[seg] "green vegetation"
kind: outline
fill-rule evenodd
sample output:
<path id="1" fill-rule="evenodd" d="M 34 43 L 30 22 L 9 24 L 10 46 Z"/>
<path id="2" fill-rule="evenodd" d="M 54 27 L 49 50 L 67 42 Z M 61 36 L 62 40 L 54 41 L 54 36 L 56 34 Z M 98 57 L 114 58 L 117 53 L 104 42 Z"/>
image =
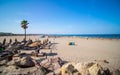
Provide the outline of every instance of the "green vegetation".
<path id="1" fill-rule="evenodd" d="M 0 32 L 0 36 L 12 36 L 13 34 L 14 33 L 10 33 Z"/>

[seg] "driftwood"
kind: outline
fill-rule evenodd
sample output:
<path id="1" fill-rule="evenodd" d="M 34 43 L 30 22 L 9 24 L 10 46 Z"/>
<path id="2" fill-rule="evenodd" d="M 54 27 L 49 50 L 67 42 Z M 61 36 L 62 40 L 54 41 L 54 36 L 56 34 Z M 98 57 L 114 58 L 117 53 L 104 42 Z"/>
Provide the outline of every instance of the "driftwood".
<path id="1" fill-rule="evenodd" d="M 10 45 L 12 43 L 12 39 L 10 39 L 9 42 Z"/>
<path id="2" fill-rule="evenodd" d="M 6 42 L 6 38 L 4 38 L 3 43 L 4 46 Z"/>
<path id="3" fill-rule="evenodd" d="M 29 39 L 26 43 L 25 46 L 27 46 L 33 43 L 33 41 Z"/>
<path id="4" fill-rule="evenodd" d="M 12 56 L 14 55 L 14 51 L 4 51 L 0 53 L 0 60 L 6 59 L 11 60 L 12 60 Z"/>

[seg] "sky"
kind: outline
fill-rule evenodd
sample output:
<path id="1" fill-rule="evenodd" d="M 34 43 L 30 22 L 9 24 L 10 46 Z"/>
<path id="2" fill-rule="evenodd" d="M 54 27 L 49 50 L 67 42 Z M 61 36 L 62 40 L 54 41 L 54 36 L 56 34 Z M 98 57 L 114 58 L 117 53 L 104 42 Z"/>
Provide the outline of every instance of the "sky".
<path id="1" fill-rule="evenodd" d="M 26 20 L 29 22 L 28 26 L 27 33 L 44 34 L 120 34 L 120 0 L 0 0 L 0 32 L 8 32 L 20 34 L 24 33 L 24 30 L 22 29 L 20 24 L 22 20 Z"/>

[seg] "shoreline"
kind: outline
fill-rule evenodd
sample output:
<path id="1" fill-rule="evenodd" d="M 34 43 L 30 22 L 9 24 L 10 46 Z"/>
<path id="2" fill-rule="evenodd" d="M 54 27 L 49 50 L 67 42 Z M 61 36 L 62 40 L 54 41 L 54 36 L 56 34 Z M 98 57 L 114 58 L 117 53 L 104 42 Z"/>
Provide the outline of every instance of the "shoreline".
<path id="1" fill-rule="evenodd" d="M 110 37 L 112 38 L 106 37 L 97 37 L 83 36 L 66 36 L 68 35 L 64 36 L 54 36 L 44 35 L 44 37 L 43 37 L 40 35 L 27 35 L 27 38 L 33 37 L 37 38 L 36 37 L 39 39 L 40 38 L 74 38 L 87 39 L 101 39 L 105 40 L 103 39 L 114 40 L 120 40 L 120 38 L 116 38 L 112 37 L 114 38 Z M 3 38 L 8 37 L 12 37 L 10 38 L 17 37 L 15 38 L 19 37 L 19 36 L 24 38 L 24 35 L 16 35 L 12 36 L 0 36 L 1 38 L 5 37 Z"/>

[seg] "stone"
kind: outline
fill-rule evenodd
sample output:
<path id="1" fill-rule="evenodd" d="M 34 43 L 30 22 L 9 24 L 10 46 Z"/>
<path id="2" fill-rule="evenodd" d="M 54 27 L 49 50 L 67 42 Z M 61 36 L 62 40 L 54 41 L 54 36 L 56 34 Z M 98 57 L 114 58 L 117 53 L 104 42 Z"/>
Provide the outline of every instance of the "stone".
<path id="1" fill-rule="evenodd" d="M 71 74 L 72 75 L 72 74 L 74 71 L 74 66 L 71 64 L 67 66 L 69 67 L 66 68 L 67 73 Z"/>
<path id="2" fill-rule="evenodd" d="M 96 63 L 97 64 L 95 64 L 88 69 L 90 74 L 91 75 L 105 75 L 103 68 L 100 66 L 102 65 L 100 65 Z"/>
<path id="3" fill-rule="evenodd" d="M 58 62 L 54 63 L 53 62 L 54 69 L 58 69 L 62 67 L 61 66 Z"/>
<path id="4" fill-rule="evenodd" d="M 43 67 L 41 67 L 36 71 L 36 75 L 46 75 L 47 74 L 47 70 Z"/>
<path id="5" fill-rule="evenodd" d="M 80 73 L 82 74 L 80 75 L 85 75 L 90 74 L 88 72 L 88 68 L 92 66 L 94 63 L 92 62 L 85 62 L 81 63 L 78 63 L 75 65 L 75 69 Z"/>
<path id="6" fill-rule="evenodd" d="M 33 62 L 31 57 L 29 56 L 22 56 L 24 57 L 19 57 L 15 62 L 16 65 L 20 67 L 25 67 L 23 68 L 31 67 L 35 66 L 35 63 Z"/>
<path id="7" fill-rule="evenodd" d="M 52 58 L 52 62 L 58 62 L 62 67 L 63 62 L 61 58 L 59 57 L 54 57 L 56 58 Z"/>
<path id="8" fill-rule="evenodd" d="M 1 60 L 0 62 L 0 66 L 6 65 L 7 64 L 7 60 Z"/>
<path id="9" fill-rule="evenodd" d="M 25 46 L 29 46 L 28 45 L 33 43 L 32 40 L 28 40 L 25 45 Z"/>
<path id="10" fill-rule="evenodd" d="M 5 75 L 7 74 L 3 74 L 3 72 L 5 68 L 5 66 L 0 66 L 0 75 Z"/>
<path id="11" fill-rule="evenodd" d="M 41 61 L 40 65 L 46 67 L 46 68 L 51 64 L 49 59 L 44 59 L 46 60 Z"/>
<path id="12" fill-rule="evenodd" d="M 59 68 L 60 69 L 55 69 L 54 73 L 55 71 L 55 75 L 61 75 L 61 69 Z"/>
<path id="13" fill-rule="evenodd" d="M 11 65 L 15 65 L 15 64 L 14 60 L 10 61 L 6 64 L 9 66 Z"/>
<path id="14" fill-rule="evenodd" d="M 7 72 L 16 71 L 16 66 L 15 66 L 11 65 L 13 66 L 9 66 L 5 68 L 3 72 Z"/>
<path id="15" fill-rule="evenodd" d="M 53 73 L 55 72 L 51 72 L 45 75 L 57 75 Z"/>
<path id="16" fill-rule="evenodd" d="M 74 72 L 73 75 L 80 75 L 82 74 L 78 72 Z"/>
<path id="17" fill-rule="evenodd" d="M 41 62 L 41 66 L 45 66 L 44 67 L 49 69 L 47 70 L 55 70 L 61 68 L 62 65 L 61 65 L 59 61 L 63 62 L 61 61 L 63 60 L 61 60 L 57 57 L 55 58 L 46 59 L 42 61 Z"/>
<path id="18" fill-rule="evenodd" d="M 112 75 L 120 75 L 120 70 L 119 69 L 115 69 L 114 71 L 113 69 Z"/>
<path id="19" fill-rule="evenodd" d="M 27 46 L 32 47 L 38 47 L 42 44 L 38 42 L 35 42 Z"/>
<path id="20" fill-rule="evenodd" d="M 103 68 L 105 75 L 111 75 L 111 73 L 109 69 L 110 68 L 104 67 L 106 68 Z"/>
<path id="21" fill-rule="evenodd" d="M 61 67 L 61 71 L 62 75 L 65 75 L 67 71 L 69 74 L 72 74 L 74 70 L 74 67 L 75 63 L 67 63 L 65 64 Z"/>

